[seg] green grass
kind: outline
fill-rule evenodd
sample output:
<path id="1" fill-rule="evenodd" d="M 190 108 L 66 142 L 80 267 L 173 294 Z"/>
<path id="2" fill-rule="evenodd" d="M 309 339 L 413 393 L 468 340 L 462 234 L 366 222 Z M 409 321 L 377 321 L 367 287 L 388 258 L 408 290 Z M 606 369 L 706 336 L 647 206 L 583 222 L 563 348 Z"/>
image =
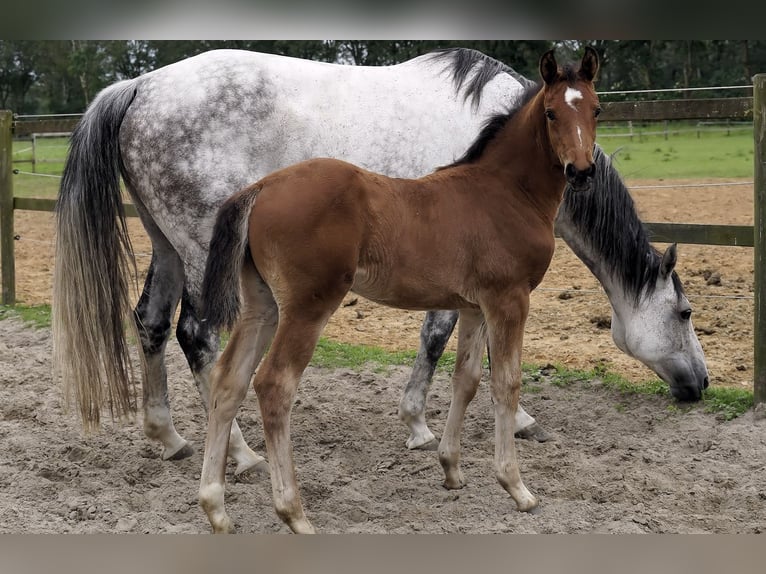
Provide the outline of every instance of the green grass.
<path id="1" fill-rule="evenodd" d="M 613 136 L 627 133 L 627 127 L 623 124 L 612 126 L 598 126 L 597 141 L 607 153 L 614 154 L 615 166 L 624 178 L 670 179 L 679 178 L 729 178 L 753 176 L 754 147 L 752 127 L 737 126 L 732 128 L 729 135 L 724 131 L 701 130 L 698 138 L 695 124 L 683 123 L 679 125 L 673 124 L 669 130 L 667 139 L 662 135 L 638 135 L 639 133 L 658 132 L 664 129 L 663 124 L 653 124 L 640 128 L 634 127 L 634 138 Z"/>
<path id="2" fill-rule="evenodd" d="M 39 162 L 33 167 L 32 162 L 16 163 L 20 160 L 31 160 L 33 156 L 32 151 L 32 142 L 27 140 L 13 141 L 13 168 L 23 172 L 33 172 L 40 175 L 29 175 L 22 173 L 14 175 L 13 184 L 15 197 L 55 198 L 58 192 L 60 181 L 59 177 L 47 177 L 61 175 L 68 148 L 68 138 L 61 138 L 42 138 L 37 140 L 35 158 Z"/>
<path id="3" fill-rule="evenodd" d="M 396 365 L 411 365 L 416 355 L 415 351 L 391 352 L 373 346 L 344 344 L 321 338 L 315 350 L 311 364 L 317 367 L 332 368 L 360 368 L 366 365 L 370 365 L 375 369 L 385 368 Z"/>
<path id="4" fill-rule="evenodd" d="M 717 413 L 725 420 L 730 420 L 743 414 L 752 408 L 754 404 L 753 393 L 747 390 L 729 387 L 713 387 L 707 389 L 703 395 L 703 402 L 705 405 L 706 412 Z"/>
<path id="5" fill-rule="evenodd" d="M 37 328 L 49 328 L 51 325 L 51 310 L 50 305 L 28 306 L 19 304 L 12 306 L 0 305 L 0 321 L 12 317 L 18 318 L 27 323 Z"/>
<path id="6" fill-rule="evenodd" d="M 565 387 L 576 384 L 588 385 L 595 380 L 600 380 L 605 387 L 619 392 L 625 395 L 633 395 L 637 394 L 654 395 L 670 398 L 669 386 L 658 378 L 637 383 L 629 381 L 618 374 L 607 371 L 602 365 L 590 370 L 569 369 L 559 364 L 547 369 L 550 377 L 550 383 L 556 386 Z M 711 387 L 703 392 L 702 403 L 705 412 L 716 414 L 724 420 L 730 420 L 744 414 L 753 407 L 753 394 L 751 390 L 728 387 Z M 680 403 L 669 403 L 667 411 L 672 412 L 681 412 L 686 409 L 693 408 L 692 404 L 684 406 Z M 625 405 L 618 402 L 615 407 L 620 413 L 625 409 Z"/>

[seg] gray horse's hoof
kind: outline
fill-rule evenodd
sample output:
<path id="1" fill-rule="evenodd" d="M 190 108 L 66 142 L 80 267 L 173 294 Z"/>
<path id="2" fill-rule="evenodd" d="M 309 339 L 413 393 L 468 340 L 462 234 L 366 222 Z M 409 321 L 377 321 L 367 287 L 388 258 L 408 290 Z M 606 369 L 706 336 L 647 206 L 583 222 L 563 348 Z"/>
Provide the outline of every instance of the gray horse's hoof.
<path id="1" fill-rule="evenodd" d="M 435 451 L 438 450 L 439 443 L 438 439 L 435 438 L 426 443 L 413 448 L 413 450 Z"/>
<path id="2" fill-rule="evenodd" d="M 518 431 L 514 434 L 518 438 L 529 440 L 533 440 L 541 443 L 553 440 L 553 436 L 537 423 L 536 422 Z"/>
<path id="3" fill-rule="evenodd" d="M 542 511 L 540 506 L 539 504 L 534 507 L 526 512 L 529 514 L 534 515 L 538 515 L 542 513 Z"/>
<path id="4" fill-rule="evenodd" d="M 169 453 L 165 451 L 162 456 L 163 460 L 171 460 L 176 461 L 184 459 L 189 457 L 193 455 L 195 451 L 191 443 L 187 443 L 179 449 L 173 453 Z"/>
<path id="5" fill-rule="evenodd" d="M 240 483 L 253 484 L 253 483 L 270 480 L 270 470 L 268 462 L 263 460 L 253 466 L 234 474 L 234 483 Z"/>

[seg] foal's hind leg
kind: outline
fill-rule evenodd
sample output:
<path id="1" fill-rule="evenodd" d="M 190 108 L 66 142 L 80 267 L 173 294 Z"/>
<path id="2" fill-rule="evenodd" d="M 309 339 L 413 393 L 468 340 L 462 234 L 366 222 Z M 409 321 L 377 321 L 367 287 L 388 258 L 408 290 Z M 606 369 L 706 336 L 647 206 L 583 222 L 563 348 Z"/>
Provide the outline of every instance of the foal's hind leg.
<path id="1" fill-rule="evenodd" d="M 250 267 L 243 272 L 244 310 L 220 359 L 212 371 L 207 435 L 200 482 L 199 497 L 200 504 L 205 511 L 215 533 L 234 532 L 234 525 L 226 512 L 224 504 L 226 454 L 231 434 L 232 422 L 245 396 L 253 373 L 264 354 L 276 328 L 278 313 L 276 304 L 269 290 L 256 274 L 254 268 Z"/>
<path id="2" fill-rule="evenodd" d="M 406 442 L 407 449 L 418 449 L 431 450 L 437 447 L 436 438 L 428 427 L 425 418 L 426 398 L 434 373 L 438 361 L 442 354 L 458 320 L 458 311 L 431 311 L 426 314 L 420 333 L 420 346 L 413 367 L 412 372 L 399 406 L 399 418 L 409 426 L 410 436 Z"/>
<path id="3" fill-rule="evenodd" d="M 188 291 L 184 289 L 181 306 L 181 311 L 176 332 L 177 338 L 189 364 L 196 386 L 206 410 L 209 404 L 209 388 L 210 374 L 218 356 L 219 342 L 219 335 L 208 328 L 205 323 L 200 321 Z M 228 454 L 236 463 L 235 475 L 238 475 L 260 465 L 266 468 L 265 459 L 253 451 L 247 444 L 235 418 L 232 422 L 228 450 Z"/>
<path id="4" fill-rule="evenodd" d="M 464 484 L 464 479 L 459 466 L 460 452 L 460 435 L 466 408 L 475 395 L 481 376 L 483 354 L 486 346 L 486 333 L 482 312 L 475 310 L 463 310 L 460 314 L 456 363 L 452 379 L 452 398 L 443 436 L 439 445 L 439 459 L 445 473 L 444 486 L 449 489 L 461 488 Z"/>
<path id="5" fill-rule="evenodd" d="M 270 469 L 275 509 L 280 518 L 296 533 L 310 534 L 315 532 L 304 511 L 295 472 L 290 431 L 290 415 L 301 375 L 309 362 L 323 328 L 336 306 L 323 313 L 301 310 L 295 313 L 281 309 L 280 321 L 270 352 L 254 378 L 254 387 L 258 397 L 264 428 L 264 433 Z M 342 297 L 336 301 L 339 305 Z"/>

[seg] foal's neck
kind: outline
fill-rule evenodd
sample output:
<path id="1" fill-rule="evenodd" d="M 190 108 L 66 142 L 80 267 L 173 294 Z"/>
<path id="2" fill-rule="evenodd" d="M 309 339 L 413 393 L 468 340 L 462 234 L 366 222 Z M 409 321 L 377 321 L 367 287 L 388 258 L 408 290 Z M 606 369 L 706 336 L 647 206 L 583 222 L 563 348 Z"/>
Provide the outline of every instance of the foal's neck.
<path id="1" fill-rule="evenodd" d="M 534 98 L 515 114 L 499 132 L 479 161 L 487 169 L 497 174 L 503 180 L 505 189 L 515 188 L 521 191 L 546 219 L 552 223 L 563 198 L 566 181 L 563 168 L 550 143 L 544 114 L 543 95 L 541 90 Z"/>

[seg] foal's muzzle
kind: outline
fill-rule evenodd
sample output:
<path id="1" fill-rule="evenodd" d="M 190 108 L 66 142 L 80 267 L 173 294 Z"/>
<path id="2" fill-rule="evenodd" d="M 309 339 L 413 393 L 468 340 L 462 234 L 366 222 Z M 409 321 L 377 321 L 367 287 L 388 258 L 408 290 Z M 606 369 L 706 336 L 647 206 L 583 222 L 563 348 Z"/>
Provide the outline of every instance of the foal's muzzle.
<path id="1" fill-rule="evenodd" d="M 568 163 L 565 168 L 565 174 L 568 184 L 576 191 L 586 191 L 590 189 L 595 172 L 595 164 L 591 163 L 588 168 L 581 170 L 575 167 L 574 163 Z"/>

